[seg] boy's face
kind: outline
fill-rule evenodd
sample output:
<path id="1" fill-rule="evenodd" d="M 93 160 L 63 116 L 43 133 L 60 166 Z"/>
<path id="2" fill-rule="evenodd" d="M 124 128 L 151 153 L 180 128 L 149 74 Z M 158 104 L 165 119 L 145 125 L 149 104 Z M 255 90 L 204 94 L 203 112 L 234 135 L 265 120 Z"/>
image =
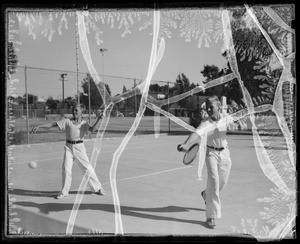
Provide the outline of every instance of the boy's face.
<path id="1" fill-rule="evenodd" d="M 206 110 L 209 117 L 214 120 L 218 119 L 220 111 L 220 107 L 218 102 L 212 102 L 208 101 L 207 103 L 206 101 Z"/>
<path id="2" fill-rule="evenodd" d="M 73 110 L 73 116 L 74 118 L 78 118 L 81 117 L 82 113 L 82 109 L 78 106 L 76 106 Z"/>

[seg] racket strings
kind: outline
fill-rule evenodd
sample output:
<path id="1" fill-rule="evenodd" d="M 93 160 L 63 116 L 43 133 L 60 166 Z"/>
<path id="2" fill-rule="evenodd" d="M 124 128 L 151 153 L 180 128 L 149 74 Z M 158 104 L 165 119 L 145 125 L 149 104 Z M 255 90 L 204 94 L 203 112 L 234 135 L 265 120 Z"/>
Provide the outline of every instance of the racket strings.
<path id="1" fill-rule="evenodd" d="M 189 164 L 193 162 L 193 161 L 196 157 L 199 151 L 199 144 L 194 144 L 186 153 L 184 157 L 183 162 L 185 164 Z"/>

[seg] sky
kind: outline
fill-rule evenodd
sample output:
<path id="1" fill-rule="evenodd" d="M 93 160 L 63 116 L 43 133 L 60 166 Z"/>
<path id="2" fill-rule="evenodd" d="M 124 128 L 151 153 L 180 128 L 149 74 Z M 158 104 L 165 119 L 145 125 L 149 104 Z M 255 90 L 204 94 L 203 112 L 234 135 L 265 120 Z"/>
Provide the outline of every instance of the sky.
<path id="1" fill-rule="evenodd" d="M 55 31 L 50 42 L 42 33 L 45 23 L 45 19 L 42 25 L 35 23 L 34 28 L 35 38 L 29 34 L 28 22 L 25 22 L 25 18 L 14 24 L 14 28 L 19 29 L 19 35 L 15 36 L 15 40 L 21 41 L 21 45 L 15 45 L 20 66 L 34 67 L 35 69 L 27 68 L 27 85 L 28 93 L 36 95 L 40 98 L 45 99 L 51 96 L 55 99 L 62 99 L 62 82 L 60 79 L 60 73 L 67 73 L 66 80 L 64 83 L 64 97 L 74 97 L 77 93 L 76 59 L 75 16 L 67 16 L 67 30 L 63 24 L 60 34 L 57 27 L 56 19 L 54 18 L 53 26 Z M 111 90 L 113 96 L 122 93 L 123 86 L 130 90 L 133 86 L 133 78 L 140 79 L 146 78 L 149 64 L 152 44 L 152 25 L 143 30 L 139 30 L 143 21 L 135 21 L 130 27 L 131 33 L 122 37 L 123 29 L 118 29 L 117 21 L 115 19 L 115 25 L 112 29 L 110 24 L 101 24 L 101 21 L 95 22 L 102 32 L 101 38 L 104 42 L 99 45 L 95 38 L 95 32 L 90 28 L 88 35 L 89 46 L 92 59 L 94 66 L 99 74 L 105 74 L 104 78 L 104 82 L 108 84 Z M 155 80 L 175 82 L 179 73 L 184 73 L 189 79 L 191 83 L 197 84 L 201 84 L 204 79 L 201 73 L 204 65 L 215 65 L 221 68 L 225 65 L 226 61 L 221 55 L 222 41 L 216 43 L 213 39 L 208 48 L 203 45 L 198 49 L 196 40 L 191 40 L 191 42 L 186 42 L 184 38 L 180 37 L 178 29 L 172 30 L 172 34 L 171 38 L 165 37 L 166 45 L 163 57 L 154 74 L 153 80 Z M 19 81 L 14 83 L 15 88 L 15 92 L 19 97 L 25 94 L 25 77 L 24 68 L 19 67 L 13 78 Z M 79 44 L 78 45 L 78 63 L 80 91 L 82 91 L 81 86 L 82 81 L 88 71 L 87 66 L 83 58 Z M 57 71 L 39 70 L 39 68 L 58 70 L 63 71 Z M 109 76 L 126 77 L 130 79 L 107 77 Z M 99 49 L 104 48 L 108 50 L 102 54 Z M 66 71 L 72 71 L 75 73 L 70 73 Z M 161 86 L 166 83 L 160 83 Z"/>

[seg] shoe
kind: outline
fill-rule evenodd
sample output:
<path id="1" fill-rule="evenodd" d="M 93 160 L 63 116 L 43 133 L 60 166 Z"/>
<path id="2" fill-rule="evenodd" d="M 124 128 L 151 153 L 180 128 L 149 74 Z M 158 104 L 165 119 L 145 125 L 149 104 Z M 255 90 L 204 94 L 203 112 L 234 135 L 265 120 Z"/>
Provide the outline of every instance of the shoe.
<path id="1" fill-rule="evenodd" d="M 100 189 L 96 192 L 94 193 L 101 196 L 105 196 L 106 194 L 105 190 L 102 188 Z"/>
<path id="2" fill-rule="evenodd" d="M 214 229 L 216 227 L 215 220 L 214 218 L 207 218 L 206 223 L 209 228 Z"/>
<path id="3" fill-rule="evenodd" d="M 205 191 L 202 191 L 201 193 L 201 197 L 202 196 L 205 203 L 206 206 L 205 195 L 204 197 Z"/>
<path id="4" fill-rule="evenodd" d="M 55 198 L 57 199 L 61 199 L 68 196 L 69 195 L 64 195 L 63 193 L 59 193 Z"/>

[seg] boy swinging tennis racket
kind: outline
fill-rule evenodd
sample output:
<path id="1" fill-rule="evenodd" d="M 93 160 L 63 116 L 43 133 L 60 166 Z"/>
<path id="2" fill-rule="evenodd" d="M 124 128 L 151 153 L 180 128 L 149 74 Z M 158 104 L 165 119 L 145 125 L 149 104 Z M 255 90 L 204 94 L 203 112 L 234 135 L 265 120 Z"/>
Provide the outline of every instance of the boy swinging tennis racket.
<path id="1" fill-rule="evenodd" d="M 221 208 L 220 193 L 224 188 L 227 183 L 231 167 L 231 159 L 226 138 L 227 124 L 233 122 L 233 119 L 229 116 L 222 115 L 220 111 L 221 104 L 217 96 L 207 97 L 205 104 L 208 117 L 202 121 L 197 129 L 198 132 L 204 128 L 210 128 L 207 133 L 207 137 L 206 154 L 205 158 L 207 169 L 207 189 L 201 193 L 206 205 L 206 216 L 207 218 L 206 223 L 210 229 L 216 227 L 215 219 L 221 218 Z M 199 133 L 196 132 L 191 134 L 183 144 L 179 144 L 177 150 L 188 152 L 190 149 L 189 145 L 195 142 L 199 143 Z M 191 149 L 194 154 L 199 152 Z"/>

